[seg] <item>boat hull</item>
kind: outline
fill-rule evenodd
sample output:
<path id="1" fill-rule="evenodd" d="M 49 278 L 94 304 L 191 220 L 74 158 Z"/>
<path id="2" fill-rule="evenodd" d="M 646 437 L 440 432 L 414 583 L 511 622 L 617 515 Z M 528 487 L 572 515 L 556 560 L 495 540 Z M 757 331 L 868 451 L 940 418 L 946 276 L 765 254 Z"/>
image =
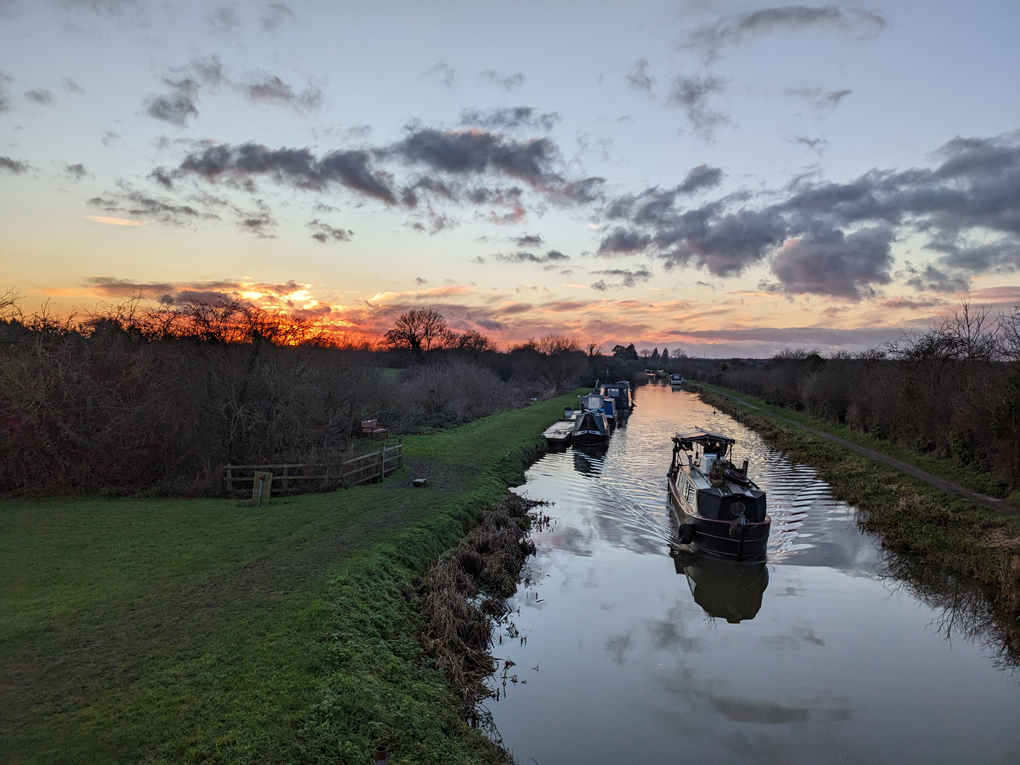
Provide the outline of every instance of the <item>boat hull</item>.
<path id="1" fill-rule="evenodd" d="M 687 503 L 678 489 L 673 477 L 667 479 L 670 503 L 674 510 L 681 526 L 691 526 L 684 534 L 689 536 L 689 542 L 682 536 L 677 548 L 698 555 L 702 555 L 739 562 L 760 562 L 766 560 L 768 537 L 772 519 L 767 514 L 763 522 L 737 525 L 731 521 L 711 519 L 700 515 Z"/>

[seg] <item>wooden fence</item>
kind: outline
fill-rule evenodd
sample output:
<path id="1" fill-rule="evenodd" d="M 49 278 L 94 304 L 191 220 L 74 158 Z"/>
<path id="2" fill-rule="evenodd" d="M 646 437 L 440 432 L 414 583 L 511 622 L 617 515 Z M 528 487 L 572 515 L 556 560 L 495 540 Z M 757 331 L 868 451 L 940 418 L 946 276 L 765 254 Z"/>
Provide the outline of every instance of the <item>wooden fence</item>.
<path id="1" fill-rule="evenodd" d="M 382 479 L 402 466 L 402 443 L 393 445 L 383 445 L 378 451 L 347 458 L 335 463 L 258 465 L 226 465 L 224 478 L 227 495 L 231 497 L 250 496 L 256 471 L 273 473 L 271 492 L 274 497 L 283 494 L 296 494 L 356 485 Z"/>

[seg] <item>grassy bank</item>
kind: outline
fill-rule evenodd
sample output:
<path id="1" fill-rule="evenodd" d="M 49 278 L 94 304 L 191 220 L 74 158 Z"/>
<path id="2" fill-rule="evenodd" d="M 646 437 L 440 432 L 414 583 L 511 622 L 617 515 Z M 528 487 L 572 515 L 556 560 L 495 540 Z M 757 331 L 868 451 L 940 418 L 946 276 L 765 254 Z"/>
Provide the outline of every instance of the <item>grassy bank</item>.
<path id="1" fill-rule="evenodd" d="M 124 762 L 296 762 L 365 763 L 376 744 L 388 743 L 392 762 L 498 762 L 499 752 L 456 716 L 457 703 L 439 671 L 426 660 L 416 638 L 419 617 L 407 596 L 416 576 L 463 535 L 480 513 L 522 477 L 522 464 L 540 443 L 539 432 L 576 398 L 572 395 L 489 417 L 440 434 L 404 439 L 407 466 L 386 482 L 338 492 L 282 499 L 256 511 L 229 500 L 61 499 L 4 502 L 0 509 L 0 758 L 1 763 Z M 428 475 L 427 489 L 411 489 L 411 477 Z"/>
<path id="2" fill-rule="evenodd" d="M 1007 629 L 1011 653 L 1020 654 L 1020 518 L 1003 514 L 942 492 L 927 483 L 799 429 L 779 422 L 768 415 L 772 412 L 886 454 L 977 491 L 989 491 L 983 477 L 933 459 L 921 460 L 897 447 L 833 427 L 800 414 L 772 408 L 755 399 L 728 390 L 724 391 L 766 411 L 755 412 L 705 386 L 701 390 L 702 398 L 760 433 L 773 447 L 789 452 L 794 460 L 816 467 L 832 488 L 835 496 L 860 508 L 859 522 L 864 529 L 878 533 L 887 548 L 917 556 L 923 561 L 971 577 L 986 587 Z"/>

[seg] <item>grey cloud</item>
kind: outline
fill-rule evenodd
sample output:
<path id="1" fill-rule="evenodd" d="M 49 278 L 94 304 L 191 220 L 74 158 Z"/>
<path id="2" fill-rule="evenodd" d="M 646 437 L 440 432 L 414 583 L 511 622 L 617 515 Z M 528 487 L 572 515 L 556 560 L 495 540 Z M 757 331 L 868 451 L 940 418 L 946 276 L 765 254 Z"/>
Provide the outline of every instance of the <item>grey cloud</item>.
<path id="1" fill-rule="evenodd" d="M 146 112 L 152 117 L 182 127 L 186 126 L 188 119 L 198 117 L 198 111 L 195 97 L 184 90 L 178 90 L 177 92 L 169 95 L 153 96 L 148 99 Z"/>
<path id="2" fill-rule="evenodd" d="M 261 200 L 255 200 L 255 208 L 248 211 L 238 211 L 237 224 L 242 231 L 253 234 L 259 239 L 275 238 L 274 230 L 278 225 L 269 207 Z"/>
<path id="3" fill-rule="evenodd" d="M 27 163 L 13 159 L 7 156 L 0 156 L 0 170 L 5 170 L 13 174 L 21 174 L 29 170 L 31 166 Z"/>
<path id="4" fill-rule="evenodd" d="M 147 177 L 155 181 L 164 188 L 168 190 L 173 190 L 174 186 L 171 175 L 164 167 L 158 167 L 151 171 Z"/>
<path id="5" fill-rule="evenodd" d="M 570 257 L 556 250 L 551 250 L 543 255 L 536 255 L 530 252 L 520 251 L 507 254 L 499 253 L 493 256 L 496 260 L 501 262 L 518 263 L 529 262 L 543 264 L 548 263 L 570 261 Z"/>
<path id="6" fill-rule="evenodd" d="M 263 74 L 260 79 L 241 86 L 242 91 L 248 100 L 255 102 L 267 103 L 275 105 L 289 106 L 301 110 L 308 110 L 316 108 L 322 103 L 322 92 L 316 88 L 310 87 L 299 93 L 277 76 Z"/>
<path id="7" fill-rule="evenodd" d="M 708 138 L 716 127 L 728 120 L 724 114 L 711 108 L 708 103 L 709 97 L 723 88 L 723 80 L 715 76 L 707 75 L 690 77 L 680 76 L 675 78 L 669 98 L 669 104 L 683 109 L 694 131 Z"/>
<path id="8" fill-rule="evenodd" d="M 813 139 L 805 136 L 795 136 L 793 139 L 794 142 L 805 146 L 815 152 L 821 155 L 824 148 L 828 143 L 828 141 L 822 138 L 817 138 Z"/>
<path id="9" fill-rule="evenodd" d="M 53 93 L 45 89 L 36 89 L 25 92 L 24 97 L 35 103 L 42 104 L 49 104 L 54 101 L 54 97 Z"/>
<path id="10" fill-rule="evenodd" d="M 310 85 L 300 92 L 278 76 L 263 72 L 252 72 L 239 79 L 231 77 L 216 55 L 207 57 L 196 57 L 183 67 L 169 68 L 169 74 L 163 81 L 172 91 L 168 94 L 149 97 L 147 111 L 152 117 L 183 126 L 191 118 L 198 116 L 197 104 L 203 88 L 216 90 L 225 84 L 252 103 L 289 107 L 301 111 L 313 110 L 322 104 L 322 93 L 317 87 Z"/>
<path id="11" fill-rule="evenodd" d="M 269 32 L 274 32 L 281 26 L 282 22 L 285 18 L 294 19 L 295 15 L 291 9 L 286 5 L 282 3 L 272 3 L 267 6 L 261 21 L 265 30 Z"/>
<path id="12" fill-rule="evenodd" d="M 562 119 L 558 112 L 540 112 L 533 107 L 511 107 L 493 108 L 488 110 L 466 109 L 461 112 L 460 119 L 460 125 L 472 125 L 485 128 L 494 129 L 512 130 L 520 128 L 541 129 L 549 131 Z"/>
<path id="13" fill-rule="evenodd" d="M 480 78 L 503 88 L 508 92 L 520 87 L 524 84 L 525 78 L 524 74 L 520 72 L 505 76 L 501 75 L 495 70 L 486 70 L 480 73 Z"/>
<path id="14" fill-rule="evenodd" d="M 891 282 L 890 269 L 892 262 L 890 245 L 894 238 L 892 230 L 882 227 L 864 229 L 847 235 L 837 230 L 816 232 L 788 240 L 772 262 L 772 269 L 784 291 L 791 294 L 813 294 L 857 300 L 874 295 L 874 284 L 887 284 Z"/>
<path id="15" fill-rule="evenodd" d="M 86 201 L 90 206 L 97 207 L 109 212 L 127 213 L 133 217 L 151 220 L 167 225 L 189 225 L 200 219 L 219 219 L 220 215 L 202 211 L 191 205 L 181 204 L 167 197 L 155 197 L 134 188 L 126 183 L 120 183 L 120 190 L 107 197 L 95 197 Z"/>
<path id="16" fill-rule="evenodd" d="M 518 237 L 513 240 L 516 245 L 523 248 L 530 247 L 540 247 L 544 242 L 543 238 L 539 235 L 523 235 L 525 236 Z"/>
<path id="17" fill-rule="evenodd" d="M 652 232 L 644 232 L 635 228 L 619 227 L 602 239 L 597 255 L 603 256 L 644 252 L 660 257 L 668 269 L 680 266 L 693 265 L 704 268 L 715 276 L 730 276 L 739 274 L 747 267 L 762 260 L 769 250 L 783 241 L 785 230 L 781 217 L 769 211 L 742 210 L 734 213 L 722 213 L 720 203 L 710 203 L 699 208 L 682 212 L 663 208 L 647 218 L 635 218 L 636 222 L 650 224 Z"/>
<path id="18" fill-rule="evenodd" d="M 705 49 L 712 56 L 716 55 L 719 48 L 725 45 L 743 44 L 755 38 L 769 34 L 818 29 L 831 29 L 857 39 L 875 37 L 883 30 L 886 23 L 885 18 L 876 13 L 860 9 L 844 9 L 837 6 L 814 7 L 799 5 L 792 5 L 747 12 L 734 17 L 723 18 L 719 22 L 696 29 L 688 38 L 688 44 Z"/>
<path id="19" fill-rule="evenodd" d="M 556 144 L 547 139 L 533 139 L 529 141 L 517 141 L 487 132 L 471 131 L 441 131 L 425 127 L 410 134 L 402 141 L 386 150 L 411 162 L 422 164 L 438 171 L 457 174 L 471 173 L 477 174 L 492 170 L 523 180 L 534 186 L 561 182 L 561 178 L 552 171 L 551 166 L 560 158 Z"/>
<path id="20" fill-rule="evenodd" d="M 242 179 L 254 175 L 267 175 L 305 189 L 321 190 L 333 183 L 338 183 L 348 188 L 389 203 L 396 203 L 396 198 L 388 174 L 372 171 L 370 167 L 371 156 L 365 151 L 333 151 L 316 160 L 309 149 L 282 149 L 274 150 L 262 145 L 250 143 L 234 147 L 227 144 L 210 146 L 203 151 L 189 155 L 180 164 L 178 172 L 200 176 L 214 182 L 224 178 Z"/>
<path id="21" fill-rule="evenodd" d="M 104 276 L 93 276 L 84 278 L 83 284 L 106 296 L 121 297 L 140 295 L 154 297 L 166 296 L 173 302 L 185 302 L 196 299 L 212 298 L 207 302 L 213 302 L 224 297 L 236 297 L 240 292 L 253 289 L 280 297 L 288 295 L 302 289 L 301 285 L 292 280 L 282 284 L 244 284 L 233 281 L 219 281 L 143 283 L 128 279 Z"/>
<path id="22" fill-rule="evenodd" d="M 948 241 L 944 242 L 937 240 L 929 243 L 928 247 L 942 252 L 941 263 L 948 268 L 968 273 L 982 273 L 991 271 L 1008 272 L 1020 269 L 1020 242 L 1015 237 L 991 243 L 969 246 L 962 244 L 958 241 Z"/>
<path id="23" fill-rule="evenodd" d="M 616 254 L 630 254 L 644 251 L 654 243 L 651 235 L 639 233 L 630 229 L 618 228 L 602 239 L 597 255 L 610 256 Z"/>
<path id="24" fill-rule="evenodd" d="M 85 93 L 84 89 L 73 79 L 65 77 L 62 81 L 63 88 L 68 92 L 75 93 Z"/>
<path id="25" fill-rule="evenodd" d="M 1003 267 L 1017 268 L 1015 253 L 1020 243 L 1020 145 L 1015 135 L 993 139 L 953 139 L 936 153 L 945 160 L 935 169 L 913 169 L 897 172 L 873 170 L 848 183 L 800 183 L 790 188 L 790 197 L 772 208 L 787 217 L 795 230 L 806 231 L 818 225 L 841 228 L 863 223 L 880 223 L 889 226 L 905 226 L 929 235 L 929 248 L 941 253 L 944 266 L 978 273 Z M 967 232 L 981 232 L 983 241 L 977 246 L 967 244 Z M 988 239 L 999 234 L 997 241 Z"/>
<path id="26" fill-rule="evenodd" d="M 415 282 L 420 286 L 421 286 L 428 283 L 428 280 L 420 276 L 415 278 Z"/>
<path id="27" fill-rule="evenodd" d="M 73 180 L 77 181 L 82 179 L 88 175 L 88 171 L 81 162 L 76 164 L 68 165 L 65 166 L 64 171 L 67 176 Z"/>
<path id="28" fill-rule="evenodd" d="M 444 62 L 440 61 L 422 75 L 425 76 L 438 76 L 448 88 L 454 88 L 456 81 L 456 74 L 454 70 Z"/>
<path id="29" fill-rule="evenodd" d="M 688 173 L 684 180 L 675 190 L 681 194 L 692 194 L 703 189 L 713 187 L 720 184 L 723 174 L 721 169 L 702 164 L 691 169 Z"/>
<path id="30" fill-rule="evenodd" d="M 673 247 L 663 252 L 662 257 L 667 268 L 690 264 L 694 264 L 717 276 L 730 276 L 740 274 L 747 267 L 762 260 L 770 249 L 782 242 L 785 232 L 781 220 L 767 212 L 742 210 L 706 220 L 700 215 L 681 216 L 677 229 L 660 232 L 657 238 L 660 248 Z"/>
<path id="31" fill-rule="evenodd" d="M 802 99 L 814 107 L 822 109 L 834 109 L 846 97 L 852 93 L 851 89 L 828 90 L 818 87 L 811 88 L 804 87 L 800 88 L 789 88 L 785 90 L 785 94 Z"/>
<path id="32" fill-rule="evenodd" d="M 648 281 L 653 275 L 648 268 L 643 266 L 635 270 L 625 269 L 608 269 L 592 271 L 592 275 L 598 275 L 620 280 L 620 284 L 607 284 L 605 279 L 601 279 L 597 282 L 591 285 L 592 288 L 601 291 L 606 291 L 613 288 L 621 289 L 634 287 L 640 282 Z"/>
<path id="33" fill-rule="evenodd" d="M 650 94 L 654 84 L 654 79 L 648 74 L 649 62 L 644 59 L 639 59 L 634 65 L 632 69 L 626 76 L 627 83 L 633 89 L 645 92 Z"/>
<path id="34" fill-rule="evenodd" d="M 9 95 L 9 87 L 11 82 L 13 81 L 11 77 L 2 71 L 0 71 L 0 113 L 7 111 L 11 109 L 11 101 Z"/>

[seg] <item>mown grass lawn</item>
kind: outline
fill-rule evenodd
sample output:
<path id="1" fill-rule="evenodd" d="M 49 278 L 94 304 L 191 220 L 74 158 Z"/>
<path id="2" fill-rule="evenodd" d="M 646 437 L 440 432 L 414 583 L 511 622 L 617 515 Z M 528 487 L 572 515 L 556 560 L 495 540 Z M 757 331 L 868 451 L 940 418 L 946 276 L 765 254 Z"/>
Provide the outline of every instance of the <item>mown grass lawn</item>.
<path id="1" fill-rule="evenodd" d="M 408 597 L 413 577 L 461 536 L 481 510 L 521 477 L 521 460 L 572 395 L 483 419 L 450 431 L 404 439 L 407 466 L 385 482 L 336 492 L 281 499 L 258 510 L 230 500 L 118 499 L 73 498 L 1 502 L 0 511 L 0 763 L 127 762 L 366 762 L 374 745 L 390 742 L 393 762 L 478 762 L 499 759 L 494 748 L 460 721 L 441 675 L 424 660 L 415 638 L 416 615 Z M 429 476 L 427 489 L 410 488 L 412 474 Z"/>

